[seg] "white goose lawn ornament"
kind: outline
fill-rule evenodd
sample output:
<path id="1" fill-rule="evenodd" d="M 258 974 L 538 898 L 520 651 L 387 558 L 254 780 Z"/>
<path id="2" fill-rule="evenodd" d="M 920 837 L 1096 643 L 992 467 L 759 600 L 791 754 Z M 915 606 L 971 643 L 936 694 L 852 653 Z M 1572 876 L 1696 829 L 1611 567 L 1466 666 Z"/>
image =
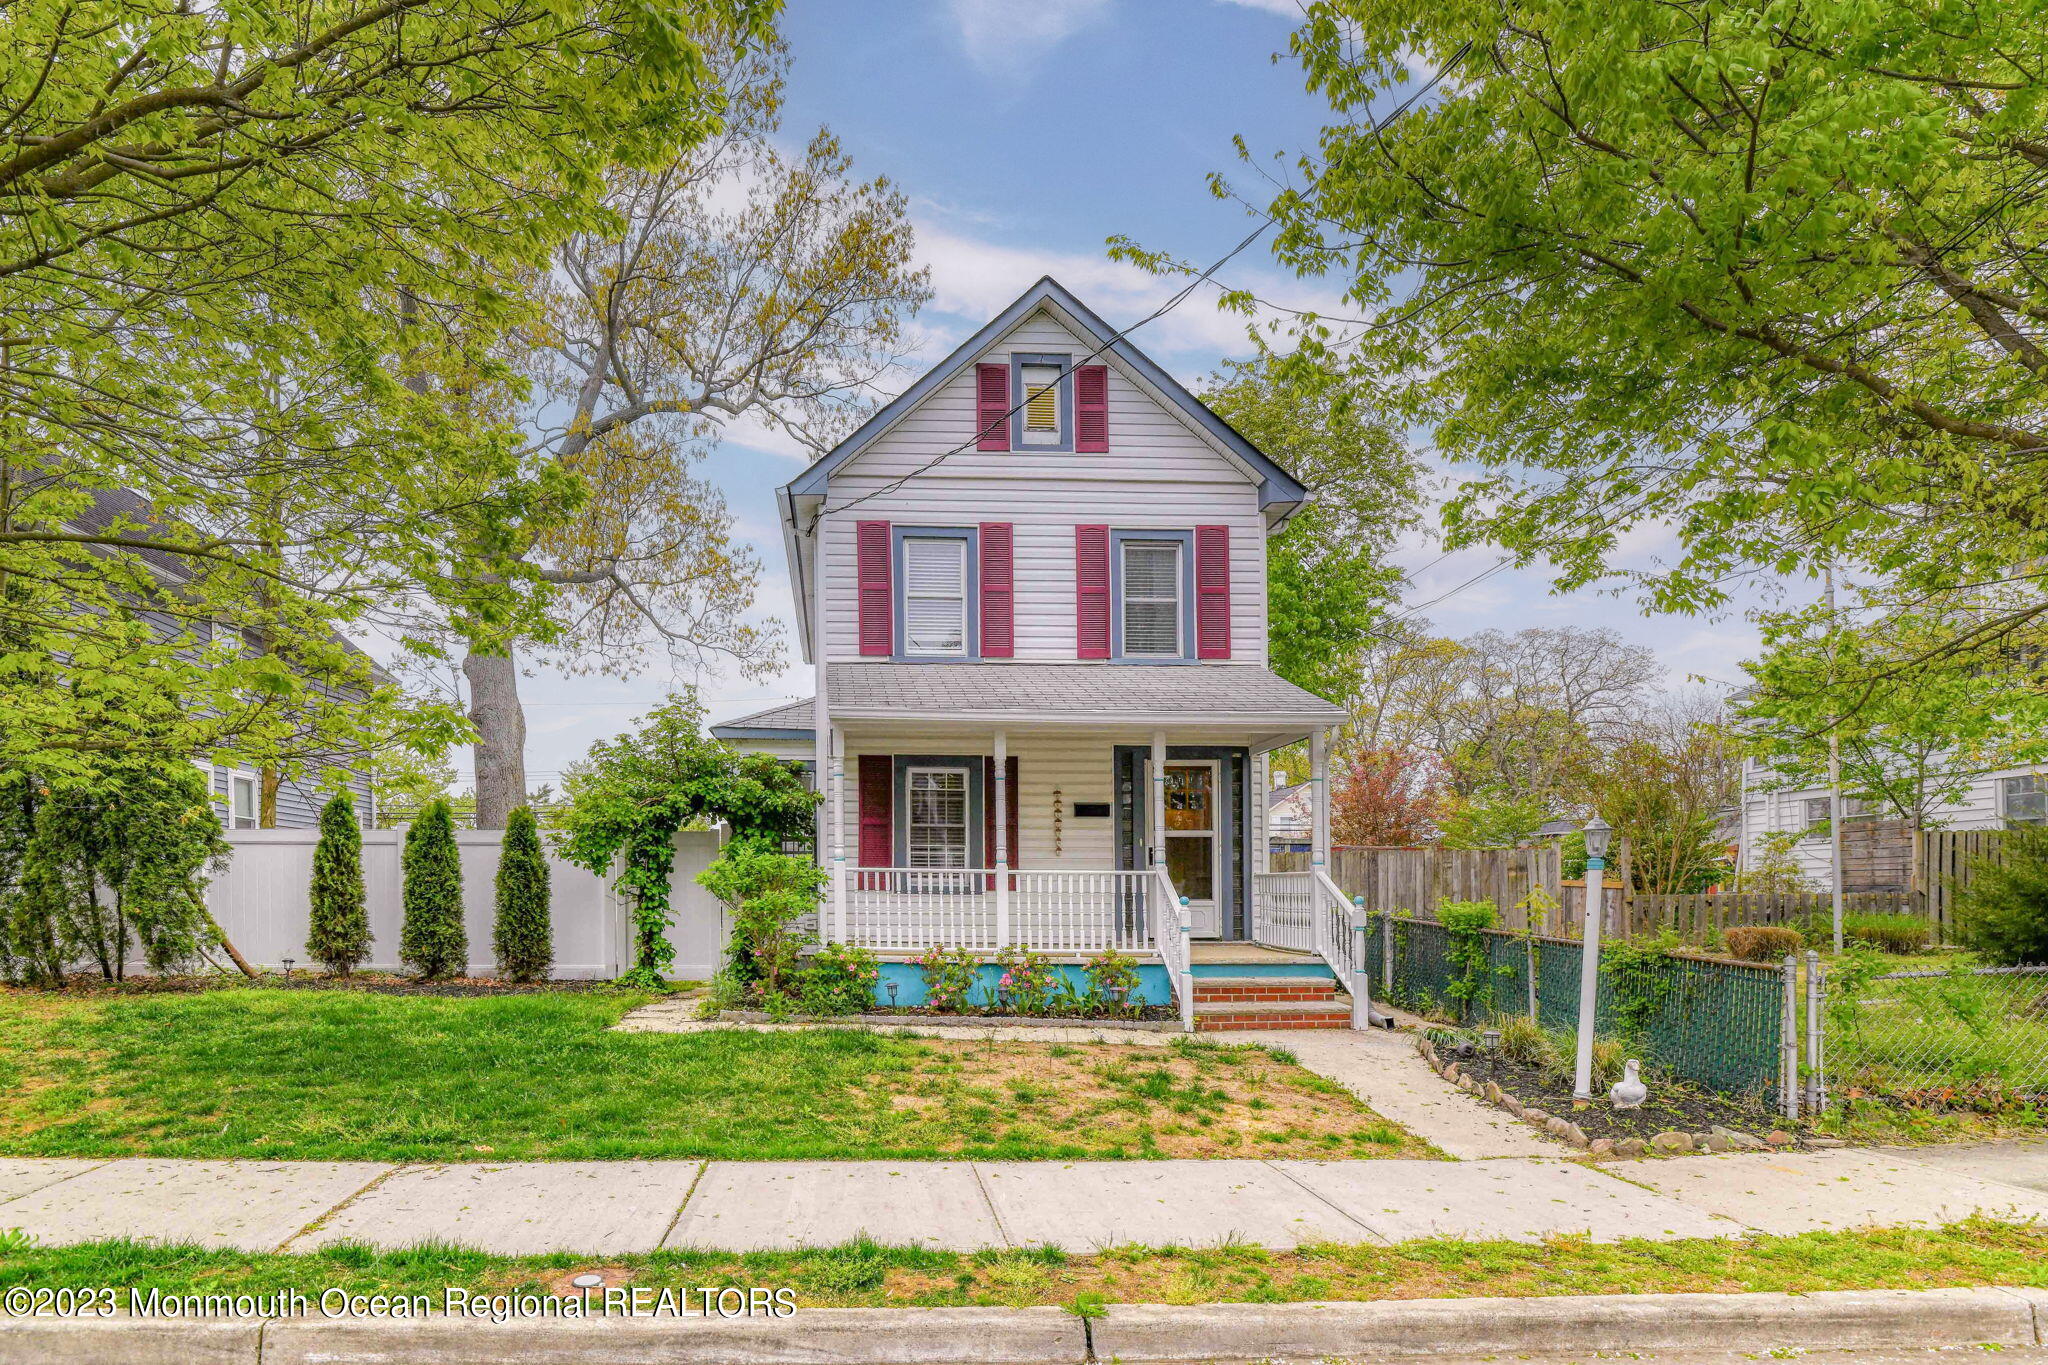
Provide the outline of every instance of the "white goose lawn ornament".
<path id="1" fill-rule="evenodd" d="M 1647 1088 L 1639 1076 L 1639 1060 L 1629 1059 L 1624 1063 L 1624 1077 L 1610 1088 L 1610 1098 L 1615 1108 L 1625 1110 L 1640 1107 L 1647 1096 Z"/>

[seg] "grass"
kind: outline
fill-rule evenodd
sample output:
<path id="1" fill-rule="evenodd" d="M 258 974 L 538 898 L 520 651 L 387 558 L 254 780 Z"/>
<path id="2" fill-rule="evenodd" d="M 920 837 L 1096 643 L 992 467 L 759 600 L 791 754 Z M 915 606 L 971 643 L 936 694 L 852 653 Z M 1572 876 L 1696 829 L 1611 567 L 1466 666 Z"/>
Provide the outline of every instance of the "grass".
<path id="1" fill-rule="evenodd" d="M 1291 1253 L 1236 1246 L 1207 1249 L 1120 1247 L 1075 1257 L 1050 1249 L 948 1253 L 866 1243 L 804 1252 L 736 1254 L 672 1251 L 596 1259 L 568 1255 L 510 1258 L 433 1245 L 385 1253 L 346 1244 L 299 1256 L 115 1242 L 55 1248 L 9 1247 L 0 1234 L 0 1287 L 110 1287 L 172 1294 L 305 1292 L 313 1299 L 330 1287 L 352 1292 L 429 1295 L 436 1306 L 449 1285 L 480 1293 L 570 1292 L 570 1278 L 594 1270 L 611 1286 L 684 1289 L 725 1286 L 791 1288 L 800 1306 L 1028 1306 L 1102 1302 L 1264 1302 L 1625 1293 L 1788 1291 L 2000 1285 L 2048 1287 L 2048 1229 L 1974 1221 L 1939 1229 L 1895 1229 L 1732 1240 L 1634 1241 L 1599 1246 L 1575 1237 L 1536 1243 L 1423 1240 L 1394 1245 L 1309 1245 Z"/>
<path id="2" fill-rule="evenodd" d="M 218 1157 L 422 1161 L 649 1158 L 796 1159 L 919 1158 L 1060 1159 L 1192 1156 L 1430 1156 L 1433 1149 L 1375 1115 L 1341 1087 L 1264 1050 L 1191 1040 L 1166 1048 L 918 1039 L 847 1030 L 670 1034 L 609 1032 L 611 1024 L 649 996 L 628 992 L 572 992 L 461 998 L 239 988 L 181 993 L 67 995 L 0 991 L 0 1152 L 8 1155 Z"/>

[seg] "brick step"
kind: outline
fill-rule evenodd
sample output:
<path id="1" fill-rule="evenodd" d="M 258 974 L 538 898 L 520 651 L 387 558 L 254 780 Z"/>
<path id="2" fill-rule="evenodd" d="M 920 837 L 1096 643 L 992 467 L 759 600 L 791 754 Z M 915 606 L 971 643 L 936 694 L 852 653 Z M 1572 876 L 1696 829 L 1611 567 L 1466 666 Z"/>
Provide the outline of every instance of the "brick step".
<path id="1" fill-rule="evenodd" d="M 1193 979 L 1196 1002 L 1222 1002 L 1331 1001 L 1336 994 L 1337 984 L 1331 977 L 1197 977 Z"/>
<path id="2" fill-rule="evenodd" d="M 1195 1027 L 1200 1032 L 1327 1028 L 1341 1029 L 1350 1027 L 1351 1005 L 1346 999 L 1329 1001 L 1197 1002 L 1195 1009 Z"/>

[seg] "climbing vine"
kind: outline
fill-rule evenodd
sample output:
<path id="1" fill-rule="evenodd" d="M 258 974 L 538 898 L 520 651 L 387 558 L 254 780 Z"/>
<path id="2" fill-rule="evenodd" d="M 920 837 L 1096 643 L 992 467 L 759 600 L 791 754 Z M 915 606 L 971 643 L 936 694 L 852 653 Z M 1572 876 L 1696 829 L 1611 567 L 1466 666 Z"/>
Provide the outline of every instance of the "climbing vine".
<path id="1" fill-rule="evenodd" d="M 742 755 L 702 734 L 703 711 L 693 691 L 686 691 L 655 709 L 637 731 L 598 743 L 564 775 L 568 802 L 561 821 L 560 845 L 564 858 L 601 875 L 618 862 L 623 866 L 615 888 L 630 898 L 635 961 L 620 983 L 658 989 L 675 955 L 668 938 L 675 836 L 679 830 L 724 822 L 739 841 L 755 837 L 773 841 L 810 837 L 816 800 L 796 766 L 763 754 Z"/>
<path id="2" fill-rule="evenodd" d="M 1616 1033 L 1626 1049 L 1639 1052 L 1646 1042 L 1652 1025 L 1662 1016 L 1676 988 L 1673 960 L 1680 945 L 1675 935 L 1668 933 L 1649 940 L 1618 939 L 1601 943 L 1600 972 L 1610 984 L 1609 1000 Z"/>
<path id="3" fill-rule="evenodd" d="M 1491 901 L 1447 902 L 1441 904 L 1437 915 L 1448 936 L 1448 957 L 1451 971 L 1446 993 L 1457 1002 L 1460 1021 L 1471 1018 L 1475 1010 L 1485 1017 L 1494 1011 L 1494 979 L 1506 969 L 1494 968 L 1488 938 L 1498 919 L 1496 908 Z"/>

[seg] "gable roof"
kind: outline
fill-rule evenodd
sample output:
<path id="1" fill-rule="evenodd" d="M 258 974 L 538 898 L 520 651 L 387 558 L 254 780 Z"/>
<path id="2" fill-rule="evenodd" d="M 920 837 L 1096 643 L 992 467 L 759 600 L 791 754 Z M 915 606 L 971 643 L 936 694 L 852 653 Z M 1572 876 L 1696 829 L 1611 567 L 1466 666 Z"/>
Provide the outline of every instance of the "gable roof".
<path id="1" fill-rule="evenodd" d="M 711 726 L 709 732 L 715 738 L 725 739 L 744 738 L 760 739 L 781 738 L 814 738 L 814 699 L 804 698 Z"/>
<path id="2" fill-rule="evenodd" d="M 853 458 L 931 394 L 942 387 L 994 341 L 1047 303 L 1062 313 L 1100 353 L 1119 360 L 1253 471 L 1259 483 L 1261 508 L 1277 505 L 1290 509 L 1307 500 L 1306 488 L 1164 370 L 1050 276 L 1043 277 L 902 393 L 876 411 L 866 422 L 783 488 L 790 497 L 825 496 L 831 472 Z"/>

